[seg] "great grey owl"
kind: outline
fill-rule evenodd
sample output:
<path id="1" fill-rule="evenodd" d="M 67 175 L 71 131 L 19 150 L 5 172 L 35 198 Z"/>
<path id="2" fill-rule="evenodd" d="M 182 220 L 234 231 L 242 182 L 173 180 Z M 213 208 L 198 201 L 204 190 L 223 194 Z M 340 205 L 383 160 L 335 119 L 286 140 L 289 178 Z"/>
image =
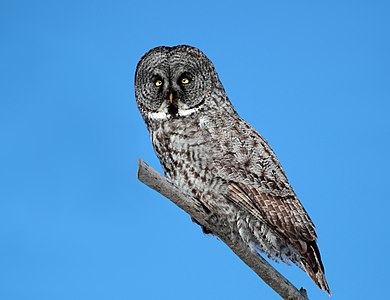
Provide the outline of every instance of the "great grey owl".
<path id="1" fill-rule="evenodd" d="M 317 244 L 317 237 L 313 223 L 297 197 L 273 151 L 263 137 L 250 125 L 238 115 L 227 96 L 212 63 L 199 49 L 185 45 L 171 47 L 162 46 L 152 49 L 143 56 L 137 66 L 135 80 L 135 90 L 137 105 L 147 126 L 156 153 L 162 165 L 166 177 L 184 192 L 199 200 L 211 216 L 210 221 L 233 240 L 241 239 L 254 251 L 259 250 L 274 260 L 291 261 L 304 270 L 319 287 L 330 294 Z M 210 232 L 217 235 L 222 233 Z M 206 233 L 209 229 L 203 228 Z"/>

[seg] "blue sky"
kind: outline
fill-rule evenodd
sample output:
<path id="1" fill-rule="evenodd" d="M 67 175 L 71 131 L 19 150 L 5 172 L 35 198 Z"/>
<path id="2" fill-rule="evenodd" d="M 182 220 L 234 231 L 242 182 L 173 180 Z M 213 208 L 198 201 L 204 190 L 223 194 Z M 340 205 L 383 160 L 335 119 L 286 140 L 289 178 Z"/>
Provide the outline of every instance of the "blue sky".
<path id="1" fill-rule="evenodd" d="M 272 145 L 298 195 L 317 226 L 320 246 L 333 299 L 383 299 L 387 293 L 389 263 L 387 252 L 390 246 L 389 190 L 390 117 L 390 3 L 386 1 L 242 1 L 0 1 L 0 299 L 247 299 L 280 299 L 277 295 L 267 286 L 220 241 L 204 234 L 180 209 L 136 180 L 137 158 L 141 157 L 152 166 L 161 171 L 145 127 L 135 104 L 133 82 L 136 64 L 144 52 L 157 45 L 191 44 L 203 50 L 214 63 L 229 96 L 240 115 L 252 124 Z M 311 299 L 329 299 L 299 268 L 276 264 L 277 269 L 298 287 L 305 286 Z"/>

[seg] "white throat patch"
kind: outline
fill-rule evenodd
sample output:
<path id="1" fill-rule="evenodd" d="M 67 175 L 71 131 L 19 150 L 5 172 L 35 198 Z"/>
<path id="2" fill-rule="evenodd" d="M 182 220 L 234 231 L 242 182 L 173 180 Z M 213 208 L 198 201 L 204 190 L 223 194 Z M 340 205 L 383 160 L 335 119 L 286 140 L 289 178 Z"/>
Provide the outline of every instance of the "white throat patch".
<path id="1" fill-rule="evenodd" d="M 164 101 L 161 106 L 158 110 L 157 112 L 148 112 L 148 115 L 149 119 L 156 120 L 163 120 L 171 118 L 171 114 L 168 111 L 168 107 L 167 102 Z M 191 115 L 196 112 L 201 108 L 199 107 L 190 108 L 185 104 L 184 104 L 179 101 L 178 106 L 178 113 L 177 111 L 178 116 L 182 117 Z"/>

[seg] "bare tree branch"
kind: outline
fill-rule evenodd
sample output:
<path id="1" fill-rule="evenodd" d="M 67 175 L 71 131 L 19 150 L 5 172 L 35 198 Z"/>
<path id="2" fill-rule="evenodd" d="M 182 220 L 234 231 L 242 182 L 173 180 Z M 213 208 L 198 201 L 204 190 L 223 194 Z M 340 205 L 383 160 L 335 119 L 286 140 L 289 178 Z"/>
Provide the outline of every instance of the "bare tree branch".
<path id="1" fill-rule="evenodd" d="M 218 231 L 211 223 L 207 222 L 207 214 L 204 210 L 202 204 L 197 200 L 183 193 L 175 186 L 164 177 L 140 159 L 139 158 L 137 175 L 138 179 L 146 185 L 155 190 L 173 202 L 188 214 L 200 224 L 208 229 L 219 238 L 243 261 L 276 292 L 284 299 L 293 300 L 308 300 L 306 290 L 302 288 L 299 290 L 277 271 L 264 259 L 258 254 L 251 251 L 249 247 L 241 241 L 237 240 L 233 242 L 222 235 L 218 235 Z"/>

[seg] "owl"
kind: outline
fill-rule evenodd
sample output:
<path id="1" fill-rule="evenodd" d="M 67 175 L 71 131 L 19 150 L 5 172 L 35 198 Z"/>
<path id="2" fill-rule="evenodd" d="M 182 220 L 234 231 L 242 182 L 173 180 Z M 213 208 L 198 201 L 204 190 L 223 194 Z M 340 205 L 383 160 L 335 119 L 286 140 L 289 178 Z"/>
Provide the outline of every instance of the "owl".
<path id="1" fill-rule="evenodd" d="M 203 231 L 219 236 L 223 235 L 233 241 L 242 240 L 253 252 L 260 251 L 275 261 L 291 262 L 303 269 L 320 288 L 330 294 L 317 244 L 317 237 L 314 225 L 291 186 L 275 154 L 265 139 L 249 124 L 238 115 L 228 97 L 212 63 L 200 49 L 185 45 L 170 47 L 163 46 L 152 49 L 143 56 L 137 65 L 135 77 L 135 92 L 137 105 L 149 131 L 154 149 L 163 168 L 166 177 L 183 192 L 198 200 L 207 213 L 207 224 L 212 224 L 215 232 L 204 226 Z"/>

